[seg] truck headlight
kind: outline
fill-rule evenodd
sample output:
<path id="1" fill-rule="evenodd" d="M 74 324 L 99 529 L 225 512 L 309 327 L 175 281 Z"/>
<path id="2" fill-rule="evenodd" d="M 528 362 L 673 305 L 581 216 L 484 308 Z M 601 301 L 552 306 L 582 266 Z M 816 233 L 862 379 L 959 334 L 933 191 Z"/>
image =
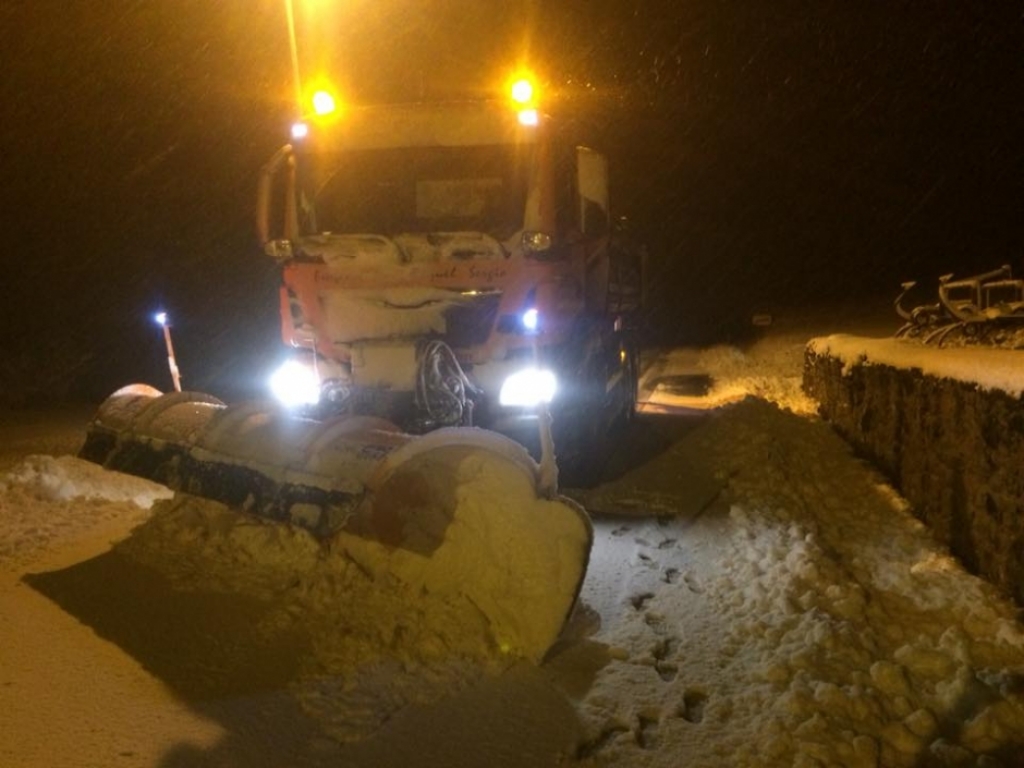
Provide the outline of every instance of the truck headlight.
<path id="1" fill-rule="evenodd" d="M 551 402 L 557 390 L 557 379 L 554 373 L 548 370 L 528 368 L 509 375 L 502 384 L 499 394 L 499 403 L 503 406 L 511 406 L 530 407 Z"/>
<path id="2" fill-rule="evenodd" d="M 316 372 L 312 367 L 295 360 L 289 360 L 279 367 L 272 375 L 269 382 L 271 391 L 277 400 L 287 407 L 297 407 L 305 405 L 316 405 L 320 399 L 320 382 Z"/>

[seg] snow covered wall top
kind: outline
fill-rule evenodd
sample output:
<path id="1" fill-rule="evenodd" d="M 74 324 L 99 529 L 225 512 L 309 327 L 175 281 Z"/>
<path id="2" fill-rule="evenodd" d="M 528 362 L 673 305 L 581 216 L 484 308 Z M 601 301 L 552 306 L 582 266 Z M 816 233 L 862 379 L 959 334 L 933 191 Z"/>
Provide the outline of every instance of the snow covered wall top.
<path id="1" fill-rule="evenodd" d="M 841 336 L 814 339 L 807 345 L 803 386 L 819 403 L 819 413 L 891 478 L 932 532 L 973 572 L 981 574 L 1024 605 L 1024 518 L 1020 515 L 1024 481 L 1018 469 L 1024 464 L 1024 402 L 1020 397 L 1024 384 L 1024 353 L 1007 350 L 930 348 L 909 342 Z"/>
<path id="2" fill-rule="evenodd" d="M 875 339 L 842 334 L 811 339 L 807 347 L 808 355 L 830 357 L 842 362 L 845 371 L 850 366 L 865 364 L 879 364 L 904 369 L 916 369 L 928 376 L 951 379 L 974 384 L 985 390 L 999 390 L 1018 398 L 1024 390 L 1024 351 L 986 348 L 940 348 L 925 346 L 915 341 L 890 338 Z"/>

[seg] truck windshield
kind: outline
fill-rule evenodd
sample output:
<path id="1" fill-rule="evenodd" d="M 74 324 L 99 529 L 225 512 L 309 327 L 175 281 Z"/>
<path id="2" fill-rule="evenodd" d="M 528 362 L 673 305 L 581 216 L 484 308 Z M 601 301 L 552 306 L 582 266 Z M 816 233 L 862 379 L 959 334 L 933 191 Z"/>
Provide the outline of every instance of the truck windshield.
<path id="1" fill-rule="evenodd" d="M 313 202 L 304 229 L 311 232 L 395 234 L 464 231 L 483 232 L 503 241 L 522 228 L 529 177 L 529 162 L 533 147 L 492 145 L 450 147 L 411 147 L 350 151 L 315 158 L 318 171 L 326 173 L 307 187 L 306 200 Z"/>

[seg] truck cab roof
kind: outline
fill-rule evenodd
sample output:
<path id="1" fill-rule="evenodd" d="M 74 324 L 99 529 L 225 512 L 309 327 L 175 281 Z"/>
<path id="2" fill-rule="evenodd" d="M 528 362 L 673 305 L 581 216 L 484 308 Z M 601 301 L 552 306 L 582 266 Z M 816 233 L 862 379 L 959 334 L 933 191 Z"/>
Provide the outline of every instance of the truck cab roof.
<path id="1" fill-rule="evenodd" d="M 434 146 L 475 146 L 532 143 L 537 141 L 537 126 L 522 125 L 517 112 L 506 105 L 495 102 L 450 102 L 446 103 L 417 103 L 350 107 L 332 120 L 312 127 L 308 142 L 297 142 L 296 150 L 300 152 L 307 143 L 311 150 L 363 149 L 383 149 L 395 147 Z"/>

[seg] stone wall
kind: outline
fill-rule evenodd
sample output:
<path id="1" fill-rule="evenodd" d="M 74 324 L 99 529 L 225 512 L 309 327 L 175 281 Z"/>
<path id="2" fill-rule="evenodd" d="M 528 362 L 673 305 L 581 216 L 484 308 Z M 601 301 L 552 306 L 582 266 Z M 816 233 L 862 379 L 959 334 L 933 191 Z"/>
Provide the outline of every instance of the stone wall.
<path id="1" fill-rule="evenodd" d="M 985 391 L 970 383 L 927 376 L 920 371 L 860 361 L 845 368 L 841 359 L 807 349 L 804 370 L 804 389 L 820 403 L 820 413 L 848 442 L 886 474 L 913 507 L 916 514 L 969 570 L 989 579 L 1024 607 L 1024 401 L 999 391 Z"/>

